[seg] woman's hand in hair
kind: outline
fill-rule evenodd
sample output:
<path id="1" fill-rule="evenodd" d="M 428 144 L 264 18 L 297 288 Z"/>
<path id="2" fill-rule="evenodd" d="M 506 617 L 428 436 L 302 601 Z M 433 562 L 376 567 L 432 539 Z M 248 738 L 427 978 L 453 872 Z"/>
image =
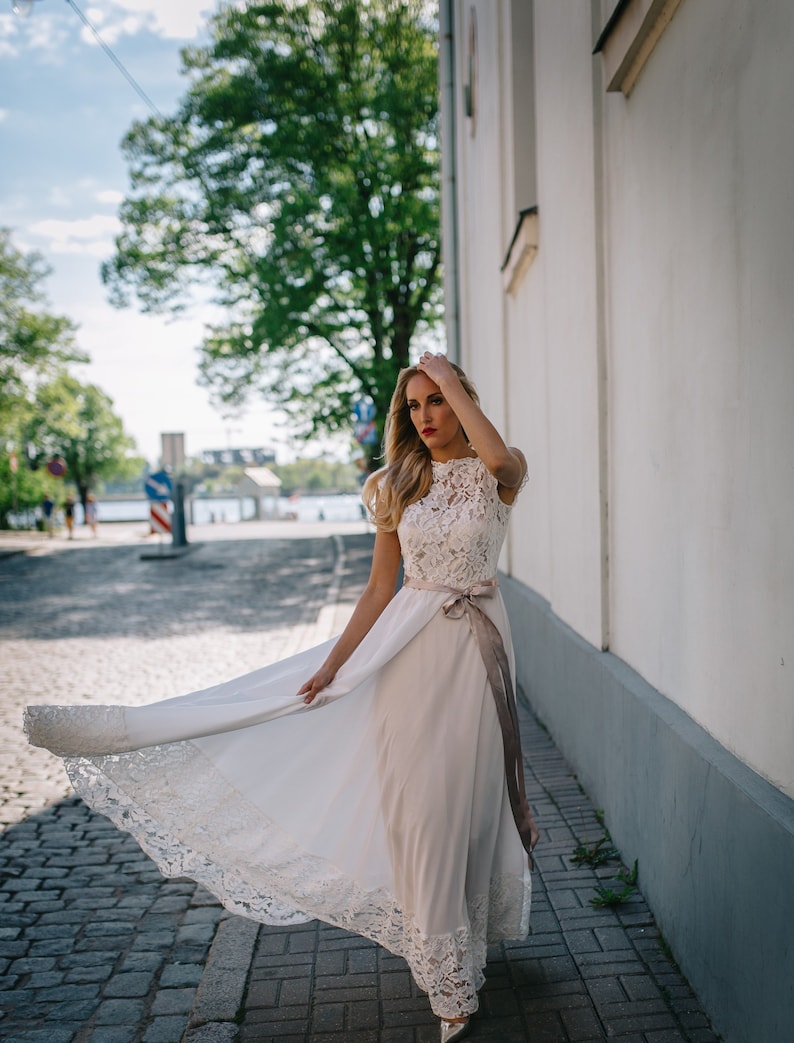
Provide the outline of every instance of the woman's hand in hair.
<path id="1" fill-rule="evenodd" d="M 420 358 L 417 364 L 417 368 L 436 384 L 441 387 L 443 383 L 450 381 L 459 382 L 459 379 L 447 357 L 442 354 L 434 354 L 426 351 Z"/>

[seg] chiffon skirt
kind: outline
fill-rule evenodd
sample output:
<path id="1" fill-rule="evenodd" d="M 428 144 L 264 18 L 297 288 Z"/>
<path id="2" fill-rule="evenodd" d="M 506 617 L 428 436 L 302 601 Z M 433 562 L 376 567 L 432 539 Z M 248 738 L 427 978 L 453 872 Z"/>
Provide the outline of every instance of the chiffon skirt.
<path id="1" fill-rule="evenodd" d="M 488 942 L 527 935 L 531 886 L 526 856 L 513 821 L 506 788 L 501 734 L 481 655 L 465 618 L 451 619 L 442 613 L 444 593 L 404 588 L 398 593 L 330 687 L 308 708 L 295 693 L 326 658 L 331 642 L 211 689 L 141 707 L 29 707 L 25 717 L 29 740 L 62 756 L 77 794 L 133 836 L 167 876 L 189 876 L 206 886 L 229 910 L 268 924 L 292 924 L 316 918 L 369 937 L 405 959 L 438 1017 L 457 1017 L 476 1011 Z M 511 652 L 509 629 L 500 595 L 486 606 Z"/>

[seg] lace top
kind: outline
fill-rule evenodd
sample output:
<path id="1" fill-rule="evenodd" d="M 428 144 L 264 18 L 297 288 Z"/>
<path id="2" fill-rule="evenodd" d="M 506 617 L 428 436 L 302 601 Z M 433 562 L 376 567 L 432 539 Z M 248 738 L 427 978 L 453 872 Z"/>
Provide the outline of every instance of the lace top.
<path id="1" fill-rule="evenodd" d="M 405 508 L 397 529 L 407 577 L 463 589 L 478 581 L 495 577 L 511 507 L 499 498 L 497 480 L 478 457 L 454 459 L 444 463 L 433 462 L 433 482 L 426 496 Z"/>

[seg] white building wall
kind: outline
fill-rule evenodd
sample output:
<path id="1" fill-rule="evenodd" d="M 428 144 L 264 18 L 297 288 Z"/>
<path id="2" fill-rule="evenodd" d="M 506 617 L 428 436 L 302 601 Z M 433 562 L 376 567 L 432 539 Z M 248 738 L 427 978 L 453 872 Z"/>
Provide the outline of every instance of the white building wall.
<path id="1" fill-rule="evenodd" d="M 476 12 L 478 69 L 476 133 L 463 112 L 463 91 L 458 89 L 458 200 L 462 362 L 474 377 L 489 413 L 530 460 L 530 485 L 516 508 L 505 568 L 548 601 L 556 615 L 597 648 L 608 647 L 747 764 L 789 795 L 794 795 L 794 451 L 794 356 L 790 294 L 794 259 L 794 136 L 788 132 L 794 85 L 794 6 L 770 0 L 684 0 L 656 46 L 629 98 L 600 90 L 591 7 L 580 0 L 535 0 L 534 7 L 534 75 L 528 96 L 512 94 L 510 75 L 511 3 L 458 0 L 455 9 L 458 80 L 466 79 L 469 11 Z M 534 119 L 539 239 L 537 257 L 511 294 L 506 292 L 500 270 L 519 214 L 512 168 L 523 107 Z M 599 196 L 600 148 L 606 188 Z"/>
<path id="2" fill-rule="evenodd" d="M 463 361 L 482 391 L 485 408 L 529 457 L 530 483 L 515 508 L 502 587 L 515 633 L 517 680 L 599 807 L 627 864 L 639 861 L 641 886 L 677 959 L 729 1043 L 790 1040 L 794 1021 L 794 953 L 788 940 L 794 909 L 794 446 L 794 143 L 790 111 L 794 90 L 794 5 L 788 0 L 682 0 L 652 49 L 628 97 L 606 91 L 594 41 L 612 11 L 622 15 L 615 41 L 676 4 L 657 0 L 453 0 L 456 53 L 457 189 Z M 479 66 L 477 130 L 473 137 L 463 109 L 468 13 L 476 10 Z M 538 250 L 525 270 L 511 244 L 521 208 L 538 205 L 525 241 Z M 510 75 L 516 40 L 526 29 L 526 7 L 532 8 L 530 77 Z"/>
<path id="3" fill-rule="evenodd" d="M 457 39 L 456 65 L 458 69 L 466 68 L 470 11 L 474 10 L 479 64 L 483 71 L 476 96 L 476 115 L 474 121 L 465 118 L 462 91 L 456 92 L 460 118 L 457 138 L 458 190 L 458 223 L 462 257 L 460 265 L 461 364 L 474 381 L 488 414 L 499 427 L 504 427 L 505 347 L 501 283 L 498 276 L 504 244 L 502 170 L 497 158 L 505 153 L 504 120 L 500 71 L 503 67 L 500 5 L 490 12 L 487 0 L 477 3 L 458 3 L 457 25 L 464 28 Z M 473 263 L 468 249 L 476 243 L 477 262 Z M 493 162 L 485 164 L 477 159 L 484 154 L 493 157 Z M 485 272 L 496 273 L 484 278 Z"/>
<path id="4" fill-rule="evenodd" d="M 535 56 L 536 155 L 539 211 L 539 250 L 527 279 L 543 283 L 543 320 L 522 333 L 518 328 L 509 348 L 510 355 L 527 352 L 527 339 L 543 346 L 546 362 L 547 449 L 550 582 L 545 594 L 556 614 L 598 648 L 607 642 L 608 622 L 602 611 L 602 586 L 606 580 L 601 550 L 599 411 L 594 176 L 592 76 L 590 66 L 578 56 L 590 50 L 591 22 L 588 6 L 573 0 L 553 4 L 537 3 L 534 10 Z M 510 417 L 521 417 L 518 401 Z M 529 285 L 517 292 L 532 293 Z"/>
<path id="5" fill-rule="evenodd" d="M 470 11 L 476 12 L 478 79 L 474 131 L 463 110 L 462 92 L 458 92 L 458 162 L 462 364 L 472 373 L 490 416 L 528 456 L 531 486 L 517 508 L 509 545 L 511 573 L 544 594 L 561 617 L 600 649 L 606 640 L 607 621 L 603 609 L 604 562 L 602 551 L 597 325 L 596 312 L 591 74 L 588 63 L 574 61 L 581 52 L 590 53 L 590 9 L 574 0 L 535 8 L 538 36 L 555 42 L 537 51 L 537 180 L 543 206 L 540 221 L 542 240 L 538 257 L 514 295 L 505 293 L 500 270 L 519 216 L 510 157 L 514 154 L 513 126 L 520 126 L 522 107 L 529 123 L 535 98 L 511 96 L 510 74 L 511 6 L 510 1 L 469 3 L 460 0 L 456 7 L 458 69 L 467 69 Z"/>
<path id="6" fill-rule="evenodd" d="M 683 2 L 630 95 L 609 94 L 605 104 L 609 312 L 611 649 L 712 733 L 723 745 L 789 795 L 794 796 L 794 352 L 792 343 L 794 248 L 794 153 L 790 105 L 794 92 L 794 6 L 742 0 Z"/>

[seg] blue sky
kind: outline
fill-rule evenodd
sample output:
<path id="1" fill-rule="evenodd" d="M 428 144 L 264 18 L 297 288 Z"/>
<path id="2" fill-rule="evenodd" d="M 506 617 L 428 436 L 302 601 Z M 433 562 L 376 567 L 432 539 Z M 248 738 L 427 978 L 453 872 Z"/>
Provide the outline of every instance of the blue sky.
<path id="1" fill-rule="evenodd" d="M 159 453 L 161 431 L 184 431 L 189 455 L 210 447 L 274 445 L 283 459 L 291 455 L 278 416 L 266 403 L 257 400 L 242 417 L 224 418 L 210 406 L 208 393 L 196 385 L 197 353 L 203 326 L 201 309 L 176 321 L 110 307 L 99 276 L 99 263 L 112 253 L 112 239 L 118 229 L 117 210 L 127 188 L 127 172 L 118 145 L 134 119 L 146 117 L 149 110 L 65 0 L 37 0 L 29 17 L 21 18 L 12 13 L 12 0 L 0 0 L 0 225 L 10 227 L 16 247 L 40 252 L 54 272 L 45 284 L 51 309 L 78 323 L 78 343 L 92 358 L 90 365 L 74 370 L 81 380 L 98 384 L 110 397 L 142 454 L 154 463 Z M 180 74 L 180 48 L 205 40 L 207 15 L 214 7 L 214 0 L 95 0 L 94 4 L 76 2 L 155 105 L 165 114 L 174 110 L 187 85 Z"/>

